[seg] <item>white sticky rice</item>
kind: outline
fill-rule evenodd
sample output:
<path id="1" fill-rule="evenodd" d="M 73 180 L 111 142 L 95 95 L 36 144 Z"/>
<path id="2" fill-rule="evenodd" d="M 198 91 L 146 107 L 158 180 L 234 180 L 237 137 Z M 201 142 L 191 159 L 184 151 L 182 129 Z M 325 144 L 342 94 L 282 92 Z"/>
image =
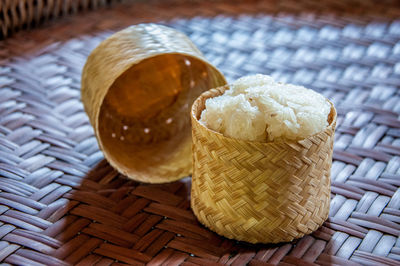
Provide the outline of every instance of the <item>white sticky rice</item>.
<path id="1" fill-rule="evenodd" d="M 200 122 L 204 124 L 205 126 L 226 136 L 251 141 L 267 142 L 282 139 L 286 139 L 295 140 L 302 139 L 319 132 L 325 129 L 328 125 L 327 121 L 331 106 L 325 97 L 318 93 L 305 87 L 288 84 L 284 84 L 276 82 L 269 76 L 258 74 L 241 78 L 234 82 L 224 94 L 220 96 L 206 100 L 206 108 L 202 111 Z"/>

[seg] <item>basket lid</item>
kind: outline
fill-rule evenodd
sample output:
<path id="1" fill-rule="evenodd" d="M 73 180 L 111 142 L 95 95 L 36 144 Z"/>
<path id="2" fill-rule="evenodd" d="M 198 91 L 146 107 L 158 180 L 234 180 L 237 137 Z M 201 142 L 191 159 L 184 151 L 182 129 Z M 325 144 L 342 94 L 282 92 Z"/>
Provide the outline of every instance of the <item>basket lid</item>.
<path id="1" fill-rule="evenodd" d="M 160 183 L 174 181 L 192 173 L 190 110 L 192 103 L 203 91 L 226 84 L 226 80 L 219 70 L 209 63 L 187 36 L 180 32 L 165 26 L 154 24 L 138 24 L 125 29 L 114 34 L 94 49 L 88 58 L 83 70 L 81 95 L 84 106 L 94 130 L 99 145 L 110 164 L 120 172 L 134 180 L 151 183 Z"/>

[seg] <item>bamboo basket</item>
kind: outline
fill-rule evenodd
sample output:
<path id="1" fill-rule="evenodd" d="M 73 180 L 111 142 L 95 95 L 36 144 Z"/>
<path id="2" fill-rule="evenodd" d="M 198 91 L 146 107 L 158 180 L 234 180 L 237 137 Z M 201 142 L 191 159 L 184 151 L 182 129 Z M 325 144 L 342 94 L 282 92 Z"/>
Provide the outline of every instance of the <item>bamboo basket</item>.
<path id="1" fill-rule="evenodd" d="M 202 224 L 219 234 L 231 239 L 246 241 L 252 243 L 274 243 L 290 241 L 315 231 L 328 218 L 330 199 L 330 172 L 332 161 L 333 142 L 336 123 L 336 111 L 333 105 L 328 119 L 329 125 L 324 131 L 299 141 L 272 142 L 266 143 L 245 141 L 226 137 L 221 134 L 207 128 L 198 121 L 205 104 L 206 99 L 221 95 L 230 86 L 224 86 L 203 93 L 194 103 L 192 107 L 193 165 L 191 204 L 194 213 Z"/>
<path id="2" fill-rule="evenodd" d="M 14 32 L 24 28 L 30 28 L 50 19 L 54 19 L 60 17 L 70 14 L 74 14 L 101 7 L 109 6 L 117 2 L 121 2 L 121 0 L 48 0 L 44 1 L 42 0 L 35 1 L 31 0 L 2 0 L 0 3 L 0 39 L 7 37 Z"/>
<path id="3" fill-rule="evenodd" d="M 225 78 L 216 68 L 206 61 L 203 55 L 185 35 L 171 28 L 154 24 L 141 24 L 129 27 L 113 35 L 101 43 L 89 56 L 82 73 L 82 100 L 100 147 L 103 151 L 105 157 L 113 167 L 130 178 L 139 181 L 151 183 L 170 182 L 191 174 L 192 169 L 191 152 L 190 108 L 193 102 L 202 92 L 214 87 L 226 84 Z"/>

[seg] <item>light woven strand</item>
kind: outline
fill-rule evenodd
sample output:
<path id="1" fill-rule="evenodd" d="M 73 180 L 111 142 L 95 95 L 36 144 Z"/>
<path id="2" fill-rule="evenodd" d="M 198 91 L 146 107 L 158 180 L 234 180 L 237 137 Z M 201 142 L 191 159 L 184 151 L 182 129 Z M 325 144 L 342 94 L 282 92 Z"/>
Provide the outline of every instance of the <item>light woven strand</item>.
<path id="1" fill-rule="evenodd" d="M 246 241 L 252 243 L 275 243 L 289 241 L 315 231 L 328 218 L 330 199 L 330 172 L 332 161 L 333 140 L 336 123 L 336 111 L 333 105 L 328 119 L 329 125 L 324 131 L 299 141 L 272 142 L 266 143 L 245 141 L 226 137 L 205 127 L 198 120 L 208 98 L 215 97 L 222 94 L 229 86 L 225 86 L 203 93 L 192 105 L 193 167 L 191 205 L 194 212 L 200 222 L 215 232 L 228 238 Z"/>

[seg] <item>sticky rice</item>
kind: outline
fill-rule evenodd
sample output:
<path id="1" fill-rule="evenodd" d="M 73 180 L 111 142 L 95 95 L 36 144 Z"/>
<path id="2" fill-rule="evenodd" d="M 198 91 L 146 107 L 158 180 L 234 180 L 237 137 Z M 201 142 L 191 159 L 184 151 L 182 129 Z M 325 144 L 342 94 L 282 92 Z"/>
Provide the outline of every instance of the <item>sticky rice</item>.
<path id="1" fill-rule="evenodd" d="M 319 132 L 325 129 L 329 125 L 327 120 L 331 109 L 331 105 L 324 96 L 310 89 L 300 86 L 275 82 L 272 77 L 264 75 L 258 74 L 241 78 L 231 84 L 230 89 L 225 91 L 223 95 L 214 98 L 206 99 L 205 108 L 202 112 L 200 122 L 210 129 L 221 133 L 226 136 L 249 141 L 269 142 L 281 139 L 297 140 L 302 139 Z"/>

